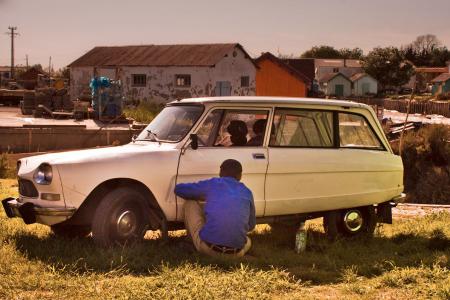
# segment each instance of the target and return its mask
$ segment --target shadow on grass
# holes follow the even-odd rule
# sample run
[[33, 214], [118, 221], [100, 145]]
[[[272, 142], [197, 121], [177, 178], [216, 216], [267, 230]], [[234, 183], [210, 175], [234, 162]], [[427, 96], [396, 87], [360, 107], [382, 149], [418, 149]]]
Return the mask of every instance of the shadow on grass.
[[315, 230], [308, 230], [308, 251], [297, 255], [293, 250], [293, 237], [290, 233], [266, 232], [252, 234], [253, 247], [248, 256], [241, 259], [211, 258], [203, 256], [187, 248], [183, 237], [171, 237], [167, 243], [159, 239], [147, 239], [135, 245], [105, 249], [95, 246], [91, 238], [68, 240], [49, 235], [42, 237], [28, 234], [10, 236], [9, 240], [14, 242], [18, 251], [31, 260], [38, 260], [54, 269], [78, 274], [91, 273], [107, 273], [113, 270], [124, 270], [130, 274], [145, 275], [155, 272], [164, 264], [174, 267], [189, 263], [195, 263], [201, 266], [214, 265], [226, 272], [243, 263], [256, 270], [267, 270], [274, 267], [285, 270], [297, 278], [317, 284], [325, 284], [341, 282], [344, 271], [351, 268], [359, 276], [371, 277], [380, 275], [397, 267], [414, 267], [422, 264], [431, 266], [435, 262], [437, 257], [449, 254], [449, 240], [445, 236], [433, 247], [432, 239], [412, 234], [398, 234], [391, 238], [382, 237], [341, 240], [331, 243], [327, 240], [322, 232]]

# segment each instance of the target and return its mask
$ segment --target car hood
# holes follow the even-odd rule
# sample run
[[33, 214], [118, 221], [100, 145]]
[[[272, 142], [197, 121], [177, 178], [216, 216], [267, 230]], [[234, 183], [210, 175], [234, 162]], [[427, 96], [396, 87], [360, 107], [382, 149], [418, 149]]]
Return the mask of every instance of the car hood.
[[27, 173], [36, 169], [41, 163], [47, 163], [53, 166], [63, 164], [92, 163], [103, 161], [105, 160], [118, 159], [135, 155], [153, 152], [168, 151], [176, 149], [174, 144], [150, 142], [134, 142], [123, 146], [107, 147], [90, 149], [52, 153], [28, 157], [19, 160], [21, 161], [20, 173]]

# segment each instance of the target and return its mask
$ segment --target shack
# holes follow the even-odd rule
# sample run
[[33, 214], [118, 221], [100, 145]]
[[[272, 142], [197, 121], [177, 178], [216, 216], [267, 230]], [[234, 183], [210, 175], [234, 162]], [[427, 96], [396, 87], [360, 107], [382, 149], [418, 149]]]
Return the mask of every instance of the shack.
[[260, 56], [256, 61], [258, 67], [256, 75], [256, 95], [261, 96], [276, 96], [299, 97], [306, 97], [308, 89], [311, 83], [309, 78], [282, 60], [279, 59], [269, 52], [267, 52]]
[[255, 95], [256, 84], [255, 80], [256, 72], [256, 64], [241, 45], [237, 43], [230, 44], [159, 45], [96, 47], [70, 64], [70, 94], [73, 100], [82, 97], [86, 94], [90, 94], [89, 83], [94, 76], [102, 76], [121, 81], [124, 95], [129, 100], [149, 101], [163, 103], [182, 98], [208, 96]]

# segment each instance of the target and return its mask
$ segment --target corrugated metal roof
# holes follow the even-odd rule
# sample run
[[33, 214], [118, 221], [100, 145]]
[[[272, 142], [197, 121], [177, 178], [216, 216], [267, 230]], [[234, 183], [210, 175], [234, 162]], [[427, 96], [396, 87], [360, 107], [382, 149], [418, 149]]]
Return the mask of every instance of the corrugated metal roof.
[[271, 53], [269, 52], [265, 52], [267, 53], [264, 53], [257, 59], [255, 61], [258, 67], [260, 67], [259, 64], [260, 61], [267, 59], [275, 63], [287, 71], [295, 77], [304, 82], [307, 84], [309, 84], [312, 82], [307, 76], [300, 72], [298, 70], [287, 64], [282, 60], [276, 57]]
[[442, 74], [441, 74], [432, 80], [431, 82], [436, 83], [445, 82], [449, 80], [450, 80], [450, 73], [444, 73]]
[[358, 68], [362, 68], [362, 65], [360, 60], [352, 59], [315, 59], [315, 66], [318, 67], [341, 67]]
[[70, 64], [69, 67], [94, 66], [213, 66], [234, 49], [237, 48], [243, 51], [246, 56], [251, 60], [250, 57], [239, 43], [230, 43], [228, 44], [199, 44], [177, 45], [153, 45], [96, 47]]

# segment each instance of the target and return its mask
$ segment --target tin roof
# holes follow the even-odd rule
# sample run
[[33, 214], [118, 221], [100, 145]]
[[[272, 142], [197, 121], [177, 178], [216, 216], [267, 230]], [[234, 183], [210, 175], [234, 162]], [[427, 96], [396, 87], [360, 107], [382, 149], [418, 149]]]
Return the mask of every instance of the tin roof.
[[253, 62], [253, 61], [241, 45], [237, 43], [229, 43], [227, 44], [197, 44], [175, 45], [150, 45], [128, 46], [116, 46], [96, 47], [70, 64], [69, 67], [94, 66], [213, 66], [233, 50], [237, 48], [244, 52], [245, 56]]
[[450, 80], [450, 73], [444, 73], [442, 74], [441, 74], [432, 80], [431, 82], [434, 83], [446, 82], [446, 81]]
[[273, 62], [279, 66], [284, 69], [298, 79], [308, 84], [312, 82], [308, 77], [299, 71], [288, 64], [287, 64], [282, 60], [278, 58], [271, 53], [269, 52], [265, 52], [267, 53], [263, 53], [260, 57], [255, 60], [256, 64], [259, 66], [259, 62], [263, 60], [269, 60]]

